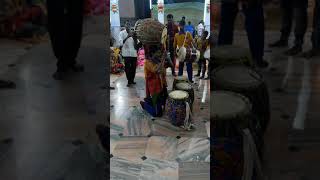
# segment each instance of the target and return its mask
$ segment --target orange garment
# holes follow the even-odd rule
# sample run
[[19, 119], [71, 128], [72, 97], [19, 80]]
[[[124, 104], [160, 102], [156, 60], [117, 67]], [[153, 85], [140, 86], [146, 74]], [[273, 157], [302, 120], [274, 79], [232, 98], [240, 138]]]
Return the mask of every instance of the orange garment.
[[158, 64], [156, 64], [150, 60], [146, 59], [145, 60], [144, 69], [146, 84], [146, 93], [147, 97], [149, 96], [158, 95], [162, 92], [163, 88], [167, 87], [166, 76], [166, 71], [164, 67], [161, 67], [160, 73], [157, 72], [158, 68], [159, 70], [160, 63]]

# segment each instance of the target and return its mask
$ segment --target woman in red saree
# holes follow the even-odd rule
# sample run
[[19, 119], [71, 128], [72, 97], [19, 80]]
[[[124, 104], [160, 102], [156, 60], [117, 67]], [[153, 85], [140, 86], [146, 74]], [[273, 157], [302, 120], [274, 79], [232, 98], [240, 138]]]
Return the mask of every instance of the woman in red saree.
[[146, 96], [145, 101], [141, 101], [140, 103], [143, 109], [144, 109], [153, 116], [156, 117], [162, 116], [163, 111], [166, 99], [168, 95], [167, 92], [166, 71], [164, 63], [164, 51], [162, 51], [160, 46], [154, 45], [144, 45], [146, 59], [145, 60], [144, 69], [146, 85]]

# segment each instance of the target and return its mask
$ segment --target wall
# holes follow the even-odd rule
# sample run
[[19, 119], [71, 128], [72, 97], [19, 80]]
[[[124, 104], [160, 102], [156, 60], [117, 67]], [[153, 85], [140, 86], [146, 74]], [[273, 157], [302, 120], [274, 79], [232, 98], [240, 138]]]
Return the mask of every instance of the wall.
[[135, 10], [134, 6], [135, 8], [134, 0], [119, 0], [119, 5], [120, 17], [127, 18], [135, 18]]
[[[184, 16], [186, 17], [186, 23], [189, 21], [191, 21], [193, 25], [197, 25], [200, 21], [201, 20], [203, 20], [203, 17], [204, 3], [194, 2], [186, 2], [188, 3], [184, 3], [166, 4], [164, 7], [165, 11], [165, 22], [167, 14], [171, 14], [174, 16], [174, 20], [176, 21], [180, 21], [183, 15]], [[157, 6], [155, 5], [154, 4], [152, 12], [152, 16], [157, 19]]]

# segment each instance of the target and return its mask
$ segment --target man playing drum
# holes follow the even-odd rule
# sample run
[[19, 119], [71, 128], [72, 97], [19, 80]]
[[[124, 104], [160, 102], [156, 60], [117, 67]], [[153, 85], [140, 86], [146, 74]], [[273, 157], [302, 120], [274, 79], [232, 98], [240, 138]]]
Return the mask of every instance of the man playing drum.
[[[200, 52], [200, 58], [198, 62], [198, 67], [199, 67], [197, 75], [194, 76], [199, 76], [201, 75], [200, 79], [204, 79], [205, 74], [206, 70], [206, 59], [204, 58], [204, 54], [207, 49], [209, 45], [209, 40], [207, 39], [208, 33], [209, 35], [208, 31], [204, 31], [203, 35], [202, 35], [201, 39], [198, 39], [197, 44], [197, 48]], [[201, 73], [202, 70], [202, 75]]]
[[[179, 26], [180, 30], [179, 33], [175, 34], [174, 43], [175, 52], [177, 52], [177, 49], [181, 49], [181, 47], [190, 48], [192, 47], [193, 39], [191, 34], [190, 33], [186, 33], [183, 25], [181, 25]], [[189, 82], [193, 83], [192, 76], [192, 62], [190, 61], [186, 61], [187, 70]], [[184, 64], [184, 60], [186, 59], [180, 59], [179, 57], [179, 69], [178, 76], [182, 76], [183, 74]]]
[[168, 38], [167, 43], [167, 51], [171, 52], [170, 53], [170, 57], [172, 62], [173, 62], [172, 73], [173, 76], [176, 76], [175, 70], [176, 60], [175, 62], [174, 40], [175, 34], [179, 32], [177, 25], [175, 25], [174, 21], [173, 16], [172, 14], [168, 14], [167, 17], [167, 22], [168, 20], [167, 27]]

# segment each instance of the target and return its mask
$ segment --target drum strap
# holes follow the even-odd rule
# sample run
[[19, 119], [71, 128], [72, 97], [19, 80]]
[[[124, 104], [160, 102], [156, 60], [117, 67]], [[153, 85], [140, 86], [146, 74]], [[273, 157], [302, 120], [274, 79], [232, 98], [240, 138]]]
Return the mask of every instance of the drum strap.
[[255, 166], [256, 167], [256, 171], [257, 177], [258, 180], [264, 180], [261, 164], [257, 150], [252, 136], [249, 129], [244, 129], [243, 132], [243, 140], [244, 164], [242, 180], [251, 180], [253, 176], [253, 172]]
[[192, 115], [190, 106], [188, 102], [186, 102], [186, 115], [184, 123], [184, 127], [183, 127], [184, 129], [189, 131], [190, 129], [191, 131], [192, 122], [191, 124]]
[[[186, 41], [187, 37], [187, 36], [189, 32], [186, 32], [184, 39], [184, 41], [181, 47], [180, 48], [185, 46]], [[179, 47], [176, 48], [179, 49]]]

